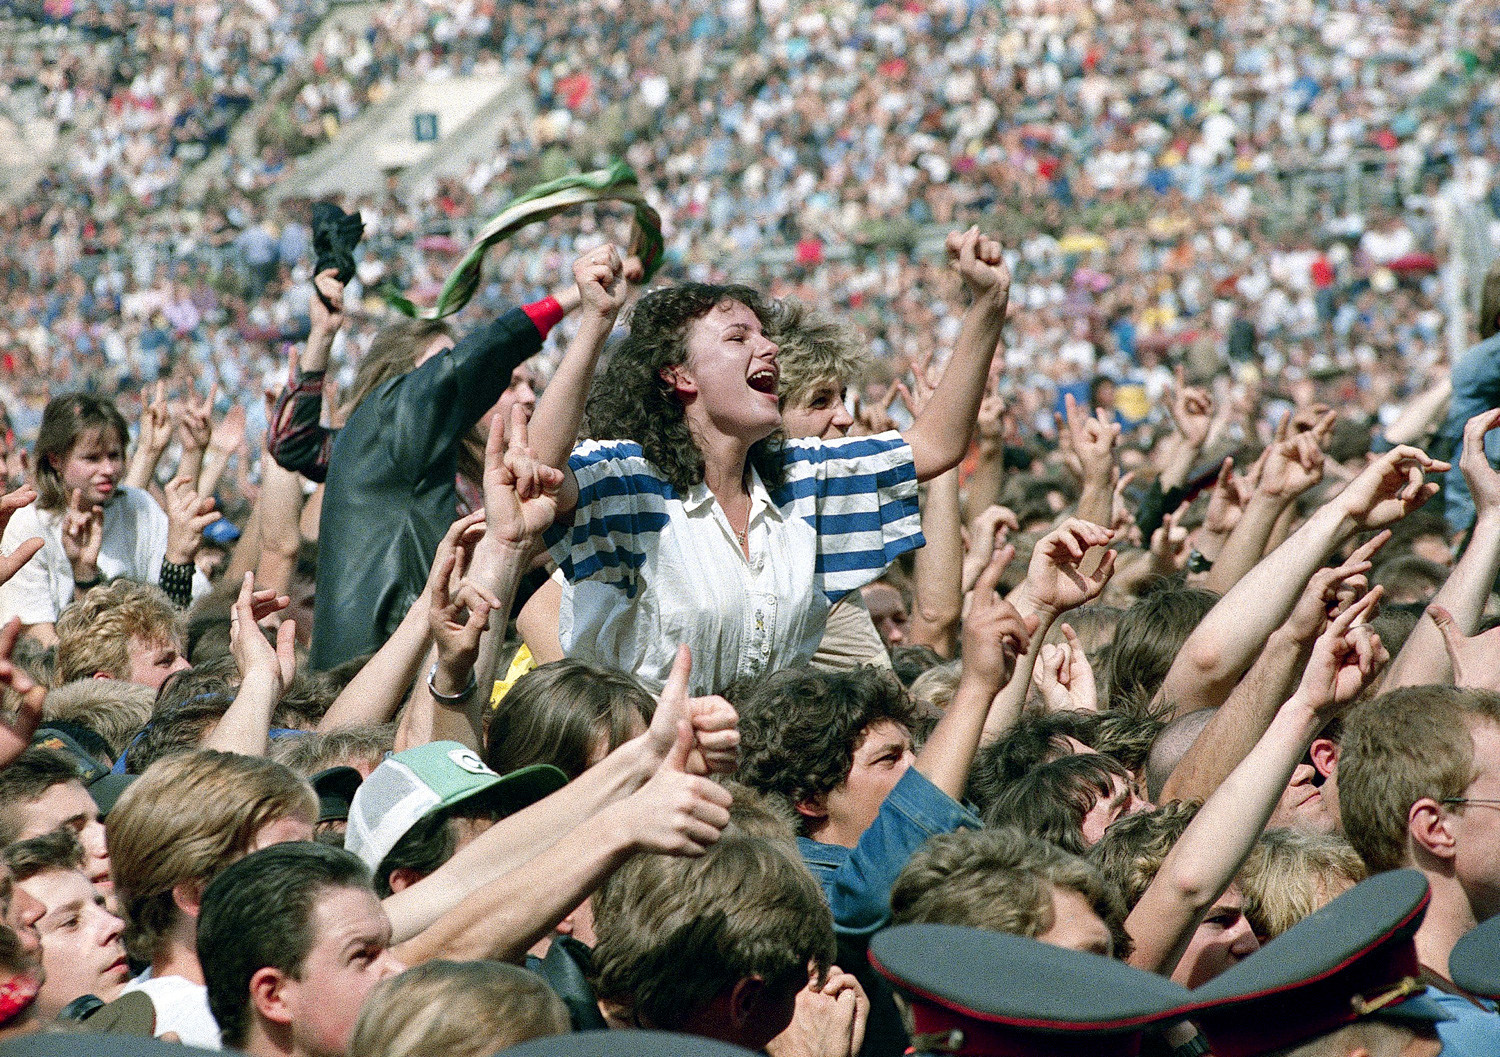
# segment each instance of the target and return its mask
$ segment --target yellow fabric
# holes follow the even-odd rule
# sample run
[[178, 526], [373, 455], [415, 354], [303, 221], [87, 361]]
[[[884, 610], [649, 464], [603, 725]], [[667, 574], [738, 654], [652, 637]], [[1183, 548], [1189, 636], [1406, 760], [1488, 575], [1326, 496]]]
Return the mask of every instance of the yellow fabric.
[[490, 704], [493, 709], [500, 702], [520, 677], [538, 667], [537, 663], [526, 645], [522, 644], [514, 656], [503, 678], [495, 681], [490, 698]]

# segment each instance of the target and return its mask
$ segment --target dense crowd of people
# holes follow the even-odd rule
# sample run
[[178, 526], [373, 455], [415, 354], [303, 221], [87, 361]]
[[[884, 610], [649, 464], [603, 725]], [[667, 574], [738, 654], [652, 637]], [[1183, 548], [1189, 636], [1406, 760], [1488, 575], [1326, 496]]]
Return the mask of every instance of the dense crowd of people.
[[[1493, 1055], [1500, 1046], [1500, 834], [1500, 598], [1500, 264], [1470, 306], [1459, 288], [1459, 242], [1500, 238], [1500, 15], [1483, 4], [1026, 2], [495, 5], [484, 0], [405, 0], [331, 18], [325, 4], [8, 4], [2, 107], [56, 128], [54, 163], [0, 214], [0, 395], [6, 487], [0, 506], [0, 1038], [52, 1031], [87, 1048], [109, 1033], [272, 1057], [567, 1053], [574, 1033], [609, 1029], [620, 1051], [712, 1053], [708, 1039], [777, 1057], [1030, 1053]], [[363, 228], [347, 274], [323, 259], [309, 202], [274, 192], [308, 154], [409, 81], [473, 74], [516, 78], [533, 103], [465, 175], [338, 199]], [[410, 319], [384, 307], [392, 288], [424, 305], [485, 220], [531, 183], [619, 155], [662, 217], [667, 263], [651, 277], [608, 205], [553, 215], [500, 244], [463, 316]]]

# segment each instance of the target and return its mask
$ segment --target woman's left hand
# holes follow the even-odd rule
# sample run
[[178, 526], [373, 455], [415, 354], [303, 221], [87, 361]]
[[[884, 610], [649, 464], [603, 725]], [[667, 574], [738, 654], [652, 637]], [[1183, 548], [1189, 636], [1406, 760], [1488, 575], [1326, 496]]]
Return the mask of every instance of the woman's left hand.
[[584, 307], [599, 317], [613, 319], [623, 306], [627, 295], [624, 260], [615, 246], [608, 244], [587, 252], [575, 262], [573, 269]]

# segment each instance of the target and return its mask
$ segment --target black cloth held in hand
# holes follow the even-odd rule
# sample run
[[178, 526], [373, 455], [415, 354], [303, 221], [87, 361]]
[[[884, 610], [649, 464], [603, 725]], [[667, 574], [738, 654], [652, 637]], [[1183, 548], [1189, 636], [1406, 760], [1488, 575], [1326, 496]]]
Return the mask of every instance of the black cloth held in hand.
[[[331, 203], [319, 202], [312, 206], [313, 247], [315, 254], [314, 276], [330, 269], [337, 269], [337, 280], [346, 285], [356, 272], [353, 252], [361, 240], [363, 233], [363, 222], [360, 213], [345, 214], [341, 208]], [[334, 308], [319, 291], [319, 296], [331, 312]]]

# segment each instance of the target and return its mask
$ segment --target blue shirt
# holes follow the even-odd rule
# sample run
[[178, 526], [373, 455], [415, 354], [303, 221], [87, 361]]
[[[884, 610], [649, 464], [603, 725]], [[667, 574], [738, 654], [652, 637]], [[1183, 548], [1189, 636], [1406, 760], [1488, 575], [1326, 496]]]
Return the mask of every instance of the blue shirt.
[[981, 822], [973, 813], [938, 788], [914, 767], [910, 767], [885, 799], [874, 822], [865, 831], [853, 849], [798, 837], [799, 849], [813, 876], [819, 881], [833, 913], [836, 934], [866, 938], [886, 925], [890, 917], [890, 894], [893, 883], [913, 853], [932, 836], [965, 828], [981, 828]]
[[1442, 1042], [1442, 1054], [1446, 1057], [1495, 1057], [1500, 1054], [1500, 1015], [1494, 1013], [1494, 1003], [1485, 1003], [1486, 1009], [1482, 1009], [1466, 997], [1449, 993], [1430, 986], [1425, 991], [1425, 997], [1435, 1002], [1454, 1019], [1437, 1023], [1435, 1027]]

